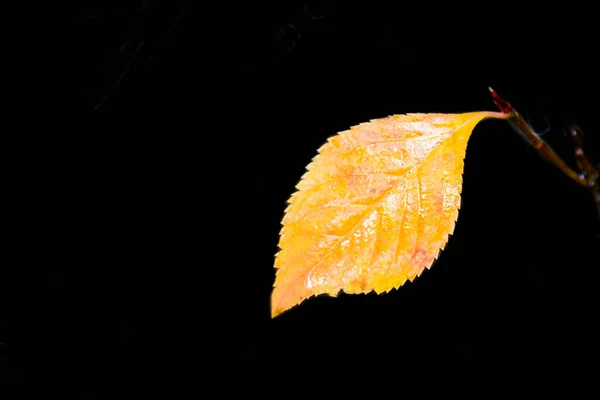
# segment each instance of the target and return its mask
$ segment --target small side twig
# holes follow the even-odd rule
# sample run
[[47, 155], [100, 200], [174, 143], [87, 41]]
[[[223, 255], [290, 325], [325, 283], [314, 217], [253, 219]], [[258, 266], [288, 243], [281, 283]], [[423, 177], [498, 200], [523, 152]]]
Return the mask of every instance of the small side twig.
[[583, 142], [581, 130], [577, 126], [573, 126], [568, 130], [573, 140], [575, 153], [576, 162], [583, 175], [587, 177], [591, 182], [590, 190], [591, 190], [597, 205], [599, 217], [600, 215], [600, 163], [598, 167], [594, 167], [589, 161], [583, 150]]
[[550, 162], [575, 182], [584, 187], [592, 192], [598, 211], [599, 218], [600, 216], [600, 171], [589, 162], [583, 150], [581, 133], [577, 127], [571, 128], [570, 132], [574, 142], [576, 162], [580, 171], [578, 172], [567, 165], [541, 137], [534, 132], [534, 131], [519, 113], [507, 102], [503, 99], [491, 88], [489, 88], [493, 98], [500, 111], [505, 114], [510, 124], [519, 132], [536, 148], [543, 158]]

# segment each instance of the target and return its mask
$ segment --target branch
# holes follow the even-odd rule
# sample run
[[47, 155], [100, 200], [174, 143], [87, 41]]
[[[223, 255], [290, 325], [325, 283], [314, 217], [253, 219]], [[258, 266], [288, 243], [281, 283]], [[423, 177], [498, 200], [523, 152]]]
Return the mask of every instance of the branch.
[[580, 130], [575, 127], [571, 128], [570, 132], [574, 142], [575, 152], [579, 173], [567, 165], [541, 137], [537, 135], [518, 112], [507, 102], [503, 99], [491, 88], [489, 88], [493, 98], [500, 111], [506, 115], [509, 123], [529, 141], [538, 151], [542, 157], [551, 163], [574, 181], [592, 192], [598, 211], [599, 218], [600, 216], [600, 171], [589, 162], [583, 150], [581, 135]]

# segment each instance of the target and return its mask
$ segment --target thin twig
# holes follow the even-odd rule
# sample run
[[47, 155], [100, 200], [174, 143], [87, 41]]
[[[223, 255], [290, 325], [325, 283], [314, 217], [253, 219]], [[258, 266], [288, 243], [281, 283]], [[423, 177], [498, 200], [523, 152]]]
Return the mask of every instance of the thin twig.
[[585, 155], [583, 148], [583, 141], [581, 132], [579, 128], [573, 125], [569, 130], [569, 132], [573, 141], [575, 152], [575, 156], [578, 167], [586, 174], [591, 174], [594, 168]]
[[600, 216], [600, 166], [597, 168], [592, 165], [585, 154], [583, 148], [583, 142], [581, 130], [576, 126], [572, 126], [569, 130], [574, 143], [575, 157], [578, 166], [584, 175], [594, 182], [591, 188], [592, 193], [596, 202], [599, 216]]
[[600, 216], [600, 174], [599, 170], [591, 164], [583, 152], [581, 135], [578, 129], [574, 128], [571, 129], [571, 135], [574, 141], [575, 155], [580, 172], [576, 171], [567, 165], [541, 137], [534, 132], [534, 131], [524, 119], [509, 103], [504, 100], [491, 88], [489, 89], [498, 108], [506, 115], [510, 124], [519, 132], [536, 148], [543, 158], [551, 163], [574, 181], [592, 192], [598, 211], [599, 218]]

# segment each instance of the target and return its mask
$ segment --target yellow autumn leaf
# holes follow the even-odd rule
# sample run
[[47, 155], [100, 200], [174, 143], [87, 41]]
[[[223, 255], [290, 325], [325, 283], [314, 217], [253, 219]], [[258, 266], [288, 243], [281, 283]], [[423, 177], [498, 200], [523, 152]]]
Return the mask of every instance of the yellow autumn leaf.
[[429, 268], [444, 247], [453, 231], [458, 214], [465, 154], [468, 140], [476, 124], [486, 118], [506, 118], [506, 114], [491, 112], [473, 112], [460, 114], [418, 114], [396, 115], [361, 124], [330, 138], [321, 148], [296, 187], [298, 190], [291, 197], [283, 219], [278, 252], [275, 260], [276, 278], [271, 299], [271, 313], [274, 317], [314, 295], [325, 294], [335, 296], [341, 291], [352, 294], [375, 292], [379, 294], [398, 287], [420, 275], [425, 268]]

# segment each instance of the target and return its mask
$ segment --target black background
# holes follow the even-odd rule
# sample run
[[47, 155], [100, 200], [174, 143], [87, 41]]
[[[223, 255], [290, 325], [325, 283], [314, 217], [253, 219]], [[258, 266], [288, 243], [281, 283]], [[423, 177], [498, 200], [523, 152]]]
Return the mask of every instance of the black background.
[[215, 5], [157, 1], [91, 2], [79, 7], [67, 49], [76, 62], [63, 66], [75, 89], [45, 103], [69, 106], [68, 118], [29, 138], [25, 153], [32, 152], [12, 169], [26, 175], [14, 197], [24, 210], [16, 214], [21, 221], [11, 235], [19, 256], [8, 265], [0, 313], [0, 345], [6, 392], [24, 397], [36, 391], [85, 399], [137, 398], [184, 394], [197, 397], [228, 394], [290, 397], [301, 392], [401, 396], [413, 391], [472, 391], [484, 396], [503, 390], [597, 389], [598, 375], [598, 217], [591, 196], [546, 162], [503, 121], [484, 121], [475, 129], [466, 153], [462, 208], [454, 234], [437, 262], [418, 279], [391, 293], [312, 299], [271, 321], [269, 307], [280, 223], [287, 200], [315, 151], [329, 136], [369, 119], [410, 112], [452, 113], [496, 109], [486, 87], [491, 86], [516, 107], [571, 166], [573, 149], [565, 128], [573, 122], [582, 127], [589, 159], [600, 162], [600, 125], [597, 119], [598, 63], [592, 10], [563, 5], [525, 10], [506, 2], [485, 9], [448, 3], [301, 1]]

